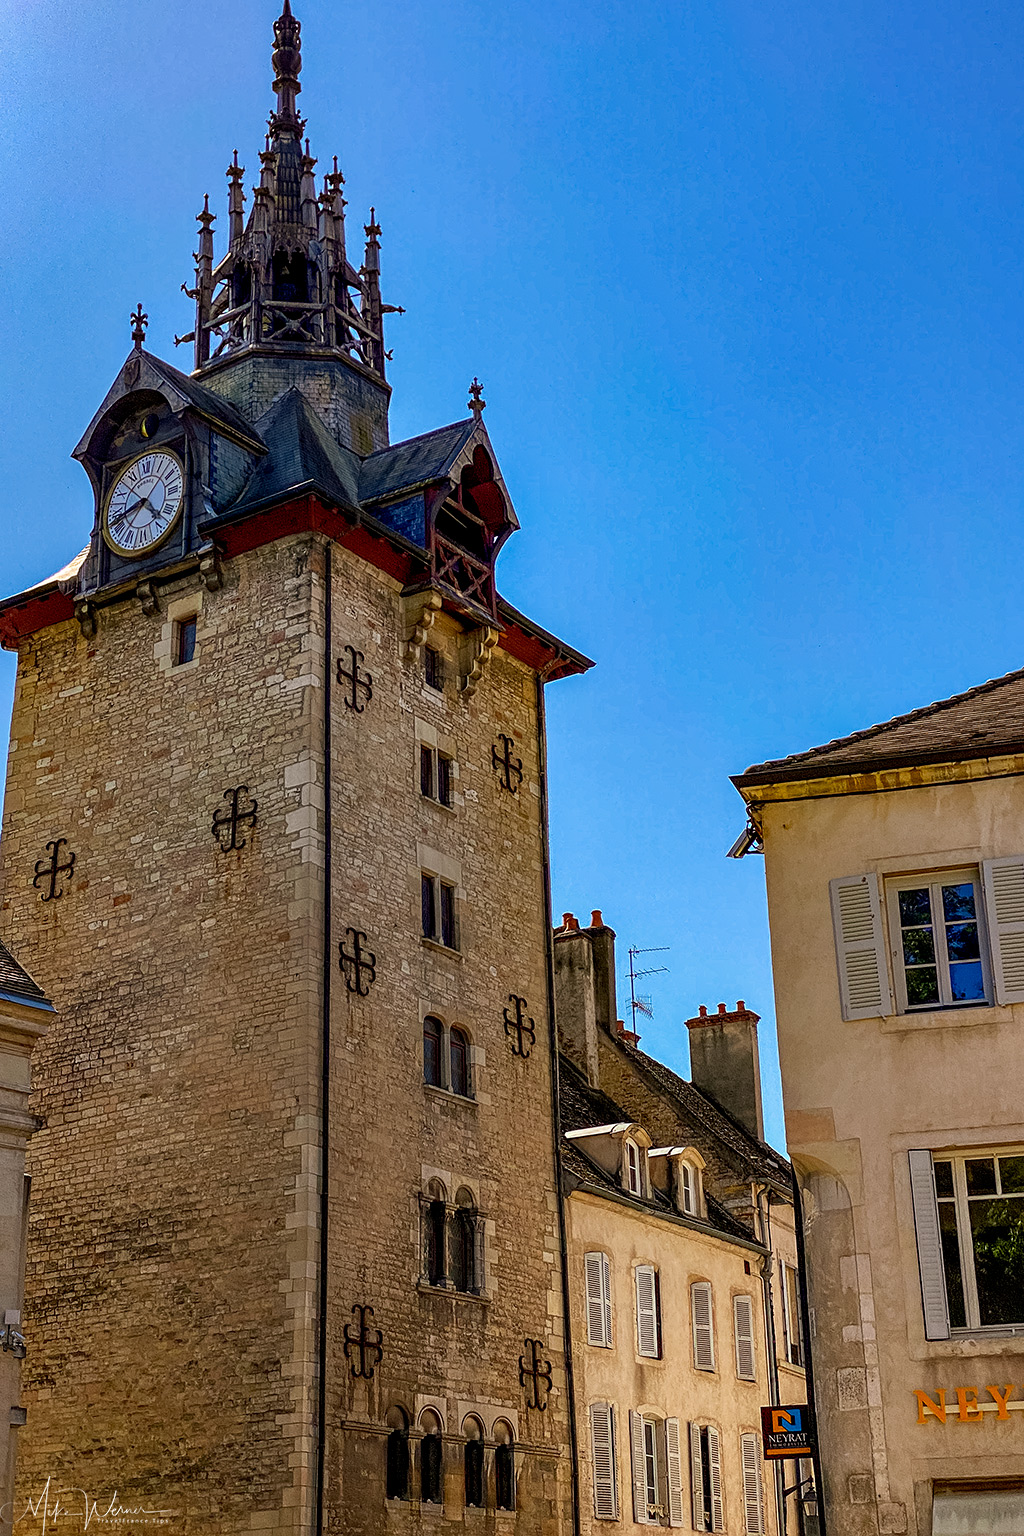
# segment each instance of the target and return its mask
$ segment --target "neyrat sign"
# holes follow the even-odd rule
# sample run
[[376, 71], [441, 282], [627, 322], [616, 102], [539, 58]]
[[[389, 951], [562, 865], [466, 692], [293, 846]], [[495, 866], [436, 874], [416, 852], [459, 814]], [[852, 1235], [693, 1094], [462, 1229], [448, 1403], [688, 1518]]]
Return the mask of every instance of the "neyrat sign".
[[805, 1405], [761, 1407], [761, 1418], [764, 1460], [809, 1456], [812, 1451], [811, 1428], [809, 1408]]
[[1018, 1387], [1014, 1384], [933, 1389], [929, 1391], [915, 1390], [913, 1394], [917, 1407], [917, 1424], [924, 1424], [932, 1421], [958, 1423], [980, 1423], [990, 1416], [996, 1420], [1006, 1420], [1012, 1411], [1024, 1411], [1024, 1395], [1014, 1397], [1016, 1391], [1024, 1394], [1024, 1386]]

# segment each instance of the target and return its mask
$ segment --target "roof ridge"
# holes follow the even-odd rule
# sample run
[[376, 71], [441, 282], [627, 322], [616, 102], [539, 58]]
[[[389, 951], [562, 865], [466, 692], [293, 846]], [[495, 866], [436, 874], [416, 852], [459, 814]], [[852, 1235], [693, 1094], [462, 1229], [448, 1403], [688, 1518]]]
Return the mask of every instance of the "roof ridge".
[[807, 761], [832, 750], [866, 740], [886, 730], [914, 722], [958, 705], [1010, 683], [1024, 679], [1024, 667], [985, 681], [955, 695], [938, 700], [849, 734], [835, 738], [809, 749], [753, 765], [744, 772], [750, 773], [762, 768], [770, 768], [793, 762]]
[[367, 463], [377, 457], [426, 439], [436, 436], [460, 426], [471, 426], [476, 425], [472, 418], [465, 418], [431, 430], [389, 444], [366, 456], [363, 462]]

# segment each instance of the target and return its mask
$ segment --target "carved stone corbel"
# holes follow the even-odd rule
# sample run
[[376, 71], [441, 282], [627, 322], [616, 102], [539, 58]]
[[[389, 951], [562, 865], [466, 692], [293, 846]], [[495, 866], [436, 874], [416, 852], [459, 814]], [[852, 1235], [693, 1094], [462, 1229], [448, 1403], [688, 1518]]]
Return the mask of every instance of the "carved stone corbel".
[[405, 635], [402, 653], [404, 662], [412, 662], [418, 660], [429, 631], [442, 607], [442, 599], [437, 592], [427, 590], [410, 594], [402, 598]]
[[157, 614], [160, 610], [156, 593], [151, 582], [147, 580], [139, 583], [136, 588], [136, 595], [144, 614], [150, 616]]
[[500, 633], [495, 627], [484, 626], [467, 636], [468, 654], [466, 670], [460, 678], [459, 687], [460, 693], [467, 698], [471, 698], [478, 687], [500, 637]]
[[215, 592], [223, 586], [223, 575], [216, 547], [212, 542], [202, 545], [198, 551], [200, 577], [209, 592]]
[[75, 604], [75, 615], [84, 638], [89, 639], [95, 637], [97, 630], [97, 624], [96, 611], [92, 603], [85, 599], [80, 599]]

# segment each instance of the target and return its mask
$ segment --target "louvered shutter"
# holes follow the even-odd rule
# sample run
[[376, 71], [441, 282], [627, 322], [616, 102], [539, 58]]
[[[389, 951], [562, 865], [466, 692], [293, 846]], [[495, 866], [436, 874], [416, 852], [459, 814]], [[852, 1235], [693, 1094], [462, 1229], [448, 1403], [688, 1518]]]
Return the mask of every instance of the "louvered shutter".
[[638, 1354], [651, 1358], [658, 1358], [660, 1351], [657, 1300], [656, 1272], [653, 1266], [640, 1265], [635, 1268]]
[[926, 1339], [949, 1339], [950, 1332], [943, 1257], [931, 1153], [927, 1150], [911, 1150], [909, 1154], [910, 1176]]
[[680, 1430], [679, 1420], [675, 1418], [665, 1418], [665, 1430], [669, 1526], [682, 1527], [684, 1523], [683, 1506]]
[[745, 1536], [761, 1536], [763, 1529], [762, 1489], [757, 1434], [746, 1433], [741, 1435], [741, 1455], [744, 1501]]
[[693, 1337], [694, 1363], [697, 1369], [713, 1371], [715, 1367], [714, 1356], [712, 1308], [712, 1290], [709, 1282], [696, 1282], [691, 1287], [691, 1313]]
[[585, 1255], [585, 1268], [588, 1344], [608, 1347], [611, 1343], [609, 1268], [607, 1256], [599, 1252], [590, 1252]]
[[706, 1515], [704, 1495], [703, 1466], [701, 1450], [701, 1430], [698, 1424], [690, 1422], [689, 1429], [691, 1480], [692, 1524], [694, 1530], [701, 1532], [706, 1531]]
[[724, 1517], [719, 1432], [712, 1426], [707, 1426], [707, 1438], [711, 1489], [712, 1519], [712, 1530], [717, 1532], [724, 1530]]
[[756, 1376], [753, 1309], [752, 1297], [746, 1295], [737, 1295], [734, 1299], [734, 1326], [736, 1357], [736, 1369], [738, 1377], [745, 1380], [754, 1380]]
[[983, 874], [996, 1000], [1000, 1004], [1024, 1001], [1024, 855], [984, 861]]
[[634, 1514], [635, 1523], [648, 1524], [643, 1427], [643, 1417], [631, 1409], [629, 1414]]
[[843, 1018], [851, 1020], [889, 1015], [893, 1011], [888, 978], [885, 940], [877, 878], [873, 874], [837, 878], [830, 882], [830, 888]]
[[613, 1406], [607, 1403], [593, 1403], [590, 1409], [595, 1516], [599, 1519], [618, 1519], [617, 1485], [615, 1459]]

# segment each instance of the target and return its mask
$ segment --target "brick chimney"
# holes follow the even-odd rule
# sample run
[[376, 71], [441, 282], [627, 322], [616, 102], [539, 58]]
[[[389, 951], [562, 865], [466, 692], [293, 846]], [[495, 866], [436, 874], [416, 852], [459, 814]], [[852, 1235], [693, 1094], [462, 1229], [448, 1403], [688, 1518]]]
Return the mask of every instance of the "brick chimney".
[[598, 1086], [598, 1029], [614, 1033], [617, 1017], [615, 992], [614, 931], [605, 925], [600, 910], [594, 910], [589, 927], [581, 928], [573, 913], [564, 913], [562, 925], [554, 931], [555, 995], [558, 1040], [561, 1050], [585, 1075], [592, 1086]]
[[725, 1003], [719, 1003], [717, 1013], [709, 1015], [707, 1008], [702, 1006], [697, 1017], [686, 1020], [689, 1037], [692, 1083], [724, 1109], [749, 1132], [762, 1141], [764, 1136], [757, 1030], [759, 1019], [740, 999], [734, 1011], [728, 1011]]

